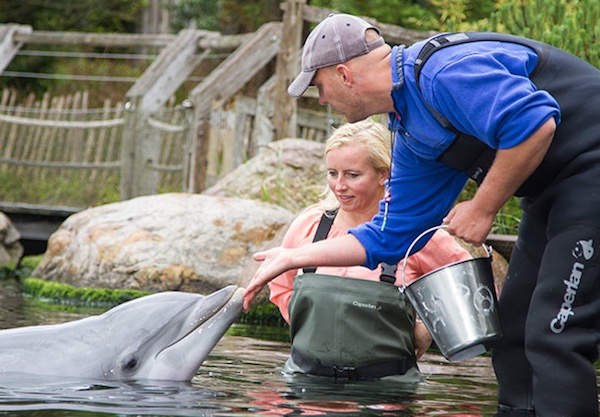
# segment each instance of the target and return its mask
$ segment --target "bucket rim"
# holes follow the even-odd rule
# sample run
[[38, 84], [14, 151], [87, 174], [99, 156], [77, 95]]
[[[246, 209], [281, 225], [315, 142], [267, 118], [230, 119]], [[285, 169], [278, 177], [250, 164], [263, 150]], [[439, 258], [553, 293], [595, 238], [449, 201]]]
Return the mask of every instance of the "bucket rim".
[[465, 263], [475, 261], [479, 262], [480, 261], [486, 261], [491, 263], [491, 257], [487, 256], [485, 257], [481, 256], [481, 257], [470, 258], [453, 262], [430, 271], [422, 275], [411, 283], [404, 286], [404, 289], [407, 289], [413, 285], [424, 279], [429, 277], [429, 276], [433, 275], [442, 270], [452, 267]]
[[[403, 263], [401, 273], [401, 284], [399, 290], [402, 294], [407, 288], [405, 277], [405, 271], [407, 263], [407, 260], [411, 253], [411, 251], [414, 246], [422, 237], [431, 232], [448, 227], [445, 223], [440, 225], [434, 226], [424, 231], [416, 237], [410, 245], [405, 254], [403, 259]], [[487, 259], [491, 262], [493, 254], [493, 248], [489, 245], [482, 243], [481, 245], [487, 253], [487, 257], [473, 257], [468, 259], [455, 262], [439, 267], [433, 271], [431, 271], [415, 280], [413, 283], [418, 281], [430, 274], [441, 269], [463, 262], [473, 260], [482, 259]]]

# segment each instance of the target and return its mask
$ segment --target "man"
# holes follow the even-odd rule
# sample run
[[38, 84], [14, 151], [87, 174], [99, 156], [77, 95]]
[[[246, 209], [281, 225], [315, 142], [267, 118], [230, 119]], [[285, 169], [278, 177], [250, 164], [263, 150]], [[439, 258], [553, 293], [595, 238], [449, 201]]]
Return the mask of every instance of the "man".
[[[600, 117], [600, 70], [556, 48], [527, 39], [495, 34], [444, 34], [406, 48], [385, 46], [376, 29], [360, 18], [342, 14], [329, 16], [310, 33], [303, 50], [302, 71], [287, 91], [297, 97], [312, 83], [318, 88], [321, 104], [330, 104], [353, 122], [375, 113], [390, 112], [390, 129], [394, 132], [393, 167], [386, 200], [380, 203], [380, 212], [370, 222], [350, 230], [348, 235], [292, 250], [277, 248], [254, 255], [256, 260], [263, 262], [245, 293], [245, 309], [264, 284], [287, 269], [311, 265], [364, 265], [373, 268], [378, 262], [397, 263], [417, 234], [443, 221], [451, 233], [471, 243], [482, 243], [489, 232], [495, 215], [512, 194], [522, 197], [523, 217], [499, 306], [504, 338], [493, 351], [493, 361], [499, 384], [498, 415], [598, 416], [598, 400], [594, 362], [598, 357], [600, 297]], [[472, 199], [452, 206], [469, 176], [481, 184]], [[411, 194], [411, 199], [394, 198]]]

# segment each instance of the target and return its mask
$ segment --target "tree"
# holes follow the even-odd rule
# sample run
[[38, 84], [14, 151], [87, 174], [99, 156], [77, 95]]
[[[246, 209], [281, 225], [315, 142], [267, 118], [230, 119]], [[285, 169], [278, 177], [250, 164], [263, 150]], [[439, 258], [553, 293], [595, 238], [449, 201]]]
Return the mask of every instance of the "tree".
[[493, 14], [490, 23], [490, 29], [496, 31], [507, 32], [534, 39], [550, 44], [580, 57], [600, 68], [600, 27], [597, 23], [600, 19], [600, 2], [596, 0], [498, 0], [497, 9]]
[[172, 26], [176, 31], [186, 27], [194, 27], [209, 30], [213, 30], [228, 34], [253, 32], [263, 24], [269, 21], [281, 20], [282, 13], [279, 7], [281, 0], [180, 0], [168, 6], [173, 18]]
[[134, 32], [140, 19], [140, 13], [145, 4], [144, 0], [79, 0], [75, 1], [69, 0], [3, 0], [0, 9], [0, 21], [31, 25], [36, 30], [73, 31], [96, 32]]

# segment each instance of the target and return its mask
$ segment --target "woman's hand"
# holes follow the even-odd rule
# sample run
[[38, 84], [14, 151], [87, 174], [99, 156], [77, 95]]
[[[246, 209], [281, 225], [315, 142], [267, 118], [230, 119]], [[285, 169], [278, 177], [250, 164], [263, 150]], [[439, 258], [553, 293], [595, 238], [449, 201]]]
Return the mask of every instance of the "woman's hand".
[[267, 283], [292, 267], [290, 253], [292, 250], [281, 247], [277, 247], [263, 252], [259, 252], [254, 255], [254, 260], [263, 262], [255, 273], [244, 294], [243, 301], [243, 307], [246, 312], [251, 303], [256, 296]]
[[415, 336], [415, 352], [417, 360], [421, 358], [428, 349], [431, 344], [432, 338], [429, 332], [424, 324], [421, 320], [417, 319], [415, 322], [415, 326], [414, 330]]

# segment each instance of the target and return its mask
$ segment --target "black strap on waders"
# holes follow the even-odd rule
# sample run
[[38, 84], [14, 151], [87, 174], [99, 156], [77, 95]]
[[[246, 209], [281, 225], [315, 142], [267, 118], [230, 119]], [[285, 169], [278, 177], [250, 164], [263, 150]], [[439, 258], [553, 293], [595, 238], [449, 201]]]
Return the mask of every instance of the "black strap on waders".
[[[338, 208], [330, 210], [326, 210], [323, 214], [318, 225], [313, 239], [313, 243], [319, 241], [324, 240], [327, 236], [331, 228], [338, 211]], [[316, 273], [316, 267], [306, 267], [302, 269], [304, 273]]]
[[[496, 150], [471, 135], [461, 132], [454, 127], [449, 120], [438, 112], [422, 97], [424, 103], [436, 120], [446, 129], [456, 133], [456, 138], [452, 143], [436, 160], [450, 167], [464, 172], [479, 185], [483, 180], [495, 158]], [[417, 88], [421, 91], [419, 80], [421, 71], [424, 65], [432, 54], [445, 47], [467, 42], [482, 40], [496, 40], [494, 34], [475, 33], [447, 33], [438, 35], [430, 39], [423, 47], [415, 60], [414, 69]]]
[[[332, 226], [334, 220], [338, 212], [338, 208], [330, 210], [326, 210], [322, 215], [313, 239], [313, 243], [319, 241], [324, 240], [327, 236]], [[397, 264], [392, 265], [384, 263], [381, 263], [382, 269], [381, 268], [380, 280], [384, 282], [394, 284], [396, 279]], [[316, 267], [306, 267], [302, 269], [304, 273], [316, 273]]]

